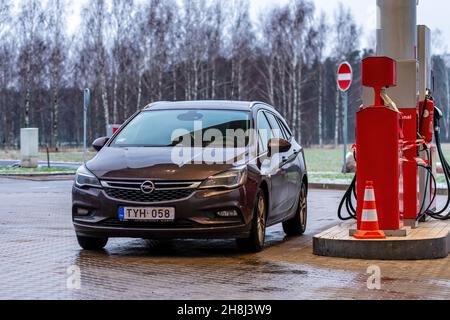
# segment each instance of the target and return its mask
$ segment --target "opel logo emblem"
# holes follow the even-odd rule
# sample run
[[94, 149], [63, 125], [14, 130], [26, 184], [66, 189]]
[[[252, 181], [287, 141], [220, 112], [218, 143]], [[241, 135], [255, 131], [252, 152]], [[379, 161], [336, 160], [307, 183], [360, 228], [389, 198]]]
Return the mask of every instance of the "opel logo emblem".
[[141, 186], [140, 188], [143, 193], [146, 194], [150, 194], [155, 190], [155, 186], [153, 182], [149, 181], [145, 181]]

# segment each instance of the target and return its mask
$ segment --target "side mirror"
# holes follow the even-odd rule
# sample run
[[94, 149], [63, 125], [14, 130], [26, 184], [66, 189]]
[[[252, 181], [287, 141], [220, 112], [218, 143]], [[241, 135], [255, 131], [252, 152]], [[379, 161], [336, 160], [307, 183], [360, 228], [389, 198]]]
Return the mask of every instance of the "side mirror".
[[287, 152], [291, 149], [292, 145], [290, 142], [284, 139], [278, 138], [273, 138], [269, 140], [268, 144], [268, 148], [269, 156], [271, 156], [277, 153], [283, 153]]
[[97, 138], [93, 143], [92, 146], [97, 152], [101, 150], [107, 143], [109, 140], [109, 138], [107, 137]]

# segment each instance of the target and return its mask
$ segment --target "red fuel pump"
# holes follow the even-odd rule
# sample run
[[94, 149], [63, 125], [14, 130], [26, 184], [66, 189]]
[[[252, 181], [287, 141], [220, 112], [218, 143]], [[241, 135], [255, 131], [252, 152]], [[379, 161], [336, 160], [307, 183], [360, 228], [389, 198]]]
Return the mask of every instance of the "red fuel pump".
[[433, 141], [434, 127], [434, 111], [435, 107], [434, 102], [431, 98], [427, 96], [425, 100], [420, 102], [419, 112], [420, 116], [419, 127], [419, 132], [421, 136], [422, 136], [426, 143], [430, 143]]
[[[450, 190], [450, 165], [445, 158], [441, 145], [440, 128], [442, 113], [435, 105], [428, 89], [425, 100], [420, 102], [416, 108], [398, 110], [395, 105], [385, 93], [385, 89], [396, 85], [396, 62], [392, 59], [385, 57], [370, 57], [363, 60], [362, 65], [362, 80], [363, 86], [374, 88], [374, 104], [369, 106], [362, 106], [356, 117], [356, 135], [355, 160], [357, 160], [357, 173], [339, 206], [338, 215], [341, 220], [358, 219], [358, 225], [361, 219], [364, 197], [364, 189], [367, 181], [374, 181], [380, 229], [387, 231], [401, 229], [405, 222], [412, 226], [426, 215], [436, 219], [445, 220], [450, 219], [450, 213], [444, 213], [450, 206], [450, 194], [444, 207], [438, 211], [436, 207], [436, 193], [437, 185], [435, 175], [433, 171], [434, 153], [437, 150], [445, 175], [448, 189]], [[342, 213], [344, 205], [350, 215], [345, 218]], [[354, 206], [353, 197], [357, 199], [357, 207]], [[434, 137], [436, 146], [432, 145]]]
[[356, 138], [357, 180], [356, 186], [357, 200], [357, 213], [358, 221], [360, 223], [363, 205], [366, 181], [373, 181], [376, 195], [380, 230], [399, 230], [402, 226], [400, 212], [403, 208], [400, 199], [400, 185], [402, 181], [402, 172], [401, 159], [403, 155], [402, 148], [403, 135], [402, 130], [402, 114], [394, 108], [386, 106], [382, 97], [383, 89], [396, 85], [396, 61], [387, 57], [370, 57], [363, 60], [362, 65], [362, 80], [363, 86], [374, 88], [374, 106], [363, 106], [356, 116]]

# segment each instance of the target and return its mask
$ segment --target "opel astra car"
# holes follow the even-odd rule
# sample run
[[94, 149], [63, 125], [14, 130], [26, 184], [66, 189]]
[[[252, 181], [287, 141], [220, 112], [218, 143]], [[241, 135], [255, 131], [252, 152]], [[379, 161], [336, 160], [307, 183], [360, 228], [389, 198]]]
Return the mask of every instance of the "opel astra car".
[[285, 233], [290, 236], [300, 235], [305, 232], [307, 220], [307, 201], [308, 181], [303, 149], [296, 141], [290, 128], [280, 114], [272, 106], [259, 102], [192, 101], [188, 102], [163, 102], [151, 104], [133, 116], [110, 138], [99, 138], [92, 145], [98, 152], [95, 158], [78, 169], [73, 188], [73, 221], [78, 241], [81, 247], [87, 250], [100, 250], [106, 246], [108, 239], [112, 237], [154, 239], [199, 239], [234, 238], [243, 250], [257, 252], [263, 249], [267, 227], [282, 223]]

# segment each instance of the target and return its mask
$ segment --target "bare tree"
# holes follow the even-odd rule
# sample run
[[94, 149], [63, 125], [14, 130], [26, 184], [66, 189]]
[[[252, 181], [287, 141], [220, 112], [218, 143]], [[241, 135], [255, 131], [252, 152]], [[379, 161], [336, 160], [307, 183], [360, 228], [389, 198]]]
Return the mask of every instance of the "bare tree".
[[[278, 5], [263, 13], [256, 23], [250, 16], [249, 0], [222, 1], [218, 0], [87, 0], [81, 12], [81, 24], [74, 34], [67, 34], [70, 0], [22, 0], [15, 6], [11, 0], [1, 0], [0, 5], [0, 136], [4, 145], [17, 143], [17, 136], [21, 125], [41, 127], [41, 141], [56, 145], [80, 142], [82, 134], [80, 104], [83, 88], [88, 87], [92, 93], [88, 132], [90, 140], [105, 134], [105, 125], [111, 121], [121, 123], [137, 110], [155, 100], [210, 99], [262, 100], [271, 103], [285, 116], [298, 138], [306, 145], [316, 143], [339, 142], [339, 127], [342, 117], [335, 77], [337, 63], [344, 59], [350, 60], [357, 74], [360, 57], [367, 53], [358, 51], [359, 30], [345, 6], [338, 9], [331, 29], [324, 14], [315, 22], [313, 0], [294, 0], [285, 5]], [[358, 106], [358, 78], [349, 94], [352, 113]], [[448, 74], [448, 68], [444, 65], [442, 74]]]
[[314, 44], [315, 52], [318, 64], [318, 80], [317, 84], [318, 92], [318, 135], [319, 145], [321, 149], [323, 146], [323, 89], [324, 83], [323, 79], [324, 75], [323, 69], [324, 51], [326, 46], [328, 31], [328, 26], [326, 23], [326, 15], [322, 11], [318, 24], [317, 29], [317, 33]]
[[[337, 11], [335, 15], [334, 32], [335, 35], [334, 40], [334, 52], [337, 63], [339, 63], [348, 58], [350, 54], [356, 50], [359, 46], [359, 39], [360, 29], [356, 24], [350, 10], [340, 3]], [[337, 148], [339, 141], [339, 131], [341, 114], [340, 109], [340, 92], [336, 86], [335, 116], [334, 144]], [[335, 82], [337, 84], [337, 78]]]
[[21, 85], [24, 98], [24, 125], [28, 128], [31, 124], [34, 114], [32, 108], [33, 98], [33, 91], [39, 87], [41, 82], [44, 65], [42, 59], [45, 49], [45, 44], [42, 33], [45, 25], [45, 16], [40, 1], [36, 0], [23, 0], [20, 4], [20, 11], [18, 17], [17, 34], [20, 35], [20, 44], [19, 63], [21, 67], [20, 76], [21, 74]]
[[64, 24], [66, 13], [66, 0], [50, 0], [47, 5], [47, 13], [48, 19], [47, 24], [49, 51], [49, 67], [50, 89], [52, 97], [52, 110], [51, 117], [52, 121], [51, 136], [51, 146], [57, 147], [59, 142], [59, 120], [60, 98], [60, 90], [65, 86], [64, 79], [65, 70], [64, 69], [64, 64], [66, 60], [66, 48], [67, 43]]
[[11, 25], [7, 23], [11, 13], [11, 1], [7, 0], [0, 1], [0, 25], [2, 26], [0, 29], [0, 114], [1, 126], [0, 131], [1, 143], [5, 146], [10, 137], [13, 133], [11, 126], [11, 121], [8, 121], [12, 116], [10, 112], [8, 95], [8, 87], [12, 84], [13, 74], [13, 68], [14, 64], [11, 62], [13, 54], [11, 31]]
[[207, 32], [208, 57], [208, 61], [210, 74], [210, 93], [209, 97], [212, 99], [216, 99], [217, 95], [218, 77], [217, 71], [218, 66], [218, 62], [223, 45], [223, 28], [225, 17], [224, 18], [223, 5], [221, 1], [216, 1], [211, 6], [208, 12], [212, 19], [208, 19], [209, 22]]
[[[137, 44], [133, 41], [133, 37], [136, 33], [135, 24], [135, 17], [136, 13], [134, 0], [112, 0], [112, 24], [113, 29], [112, 60], [113, 86], [113, 122], [116, 123], [125, 119], [130, 115], [130, 101], [131, 85], [133, 74], [136, 70], [133, 66], [133, 61], [137, 61]], [[119, 83], [123, 84], [119, 89]]]
[[96, 75], [98, 88], [99, 88], [105, 124], [110, 124], [110, 116], [107, 81], [108, 75], [108, 62], [109, 58], [107, 44], [105, 38], [105, 34], [107, 10], [106, 3], [102, 0], [90, 0], [88, 4], [82, 10], [84, 32], [84, 52], [89, 55], [84, 58], [91, 59], [90, 65], [93, 69], [89, 70]]
[[266, 86], [269, 92], [269, 97], [275, 101], [286, 116], [293, 127], [299, 140], [301, 140], [302, 116], [302, 109], [303, 105], [302, 96], [302, 92], [304, 83], [309, 80], [303, 75], [306, 65], [306, 59], [305, 54], [312, 25], [312, 20], [314, 8], [311, 2], [303, 0], [296, 0], [288, 6], [273, 9], [265, 23], [263, 36], [267, 37], [264, 42], [270, 50], [266, 63], [267, 70], [266, 75]]
[[253, 27], [250, 20], [249, 11], [249, 0], [233, 0], [228, 8], [231, 12], [230, 16], [231, 20], [229, 24], [228, 33], [230, 35], [229, 40], [229, 46], [231, 57], [231, 98], [239, 100], [246, 99], [250, 90], [248, 79], [246, 79], [245, 74], [248, 74], [247, 70], [249, 66], [250, 59], [249, 58], [251, 52], [253, 51], [251, 45], [254, 41]]

